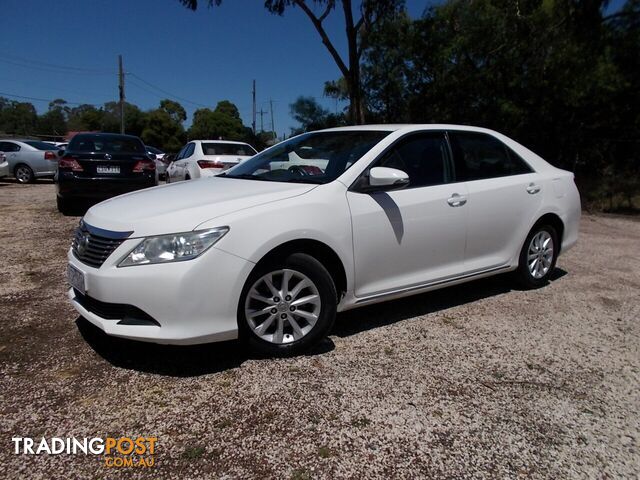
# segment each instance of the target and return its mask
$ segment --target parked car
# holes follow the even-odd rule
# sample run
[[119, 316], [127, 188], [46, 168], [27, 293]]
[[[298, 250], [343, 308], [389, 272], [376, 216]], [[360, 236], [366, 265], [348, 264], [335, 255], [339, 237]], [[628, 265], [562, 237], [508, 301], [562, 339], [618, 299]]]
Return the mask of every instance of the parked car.
[[7, 158], [10, 171], [19, 183], [32, 183], [36, 178], [45, 177], [53, 177], [55, 173], [58, 158], [56, 154], [57, 147], [51, 143], [35, 140], [25, 140], [3, 139], [0, 142], [0, 151], [4, 152]]
[[[159, 343], [190, 344], [241, 338], [255, 348], [273, 355], [300, 352], [329, 334], [337, 312], [511, 271], [525, 288], [541, 287], [552, 277], [557, 257], [577, 242], [581, 202], [571, 173], [554, 167], [534, 153], [506, 136], [487, 129], [450, 125], [380, 126], [340, 127], [301, 135], [276, 145], [208, 181], [168, 185], [114, 199], [90, 208], [80, 224], [68, 256], [69, 299], [81, 315], [110, 335]], [[316, 168], [301, 168], [300, 157]], [[319, 158], [310, 158], [310, 151], [318, 152]], [[287, 159], [297, 162], [287, 167]]]
[[159, 180], [165, 180], [166, 174], [167, 163], [164, 161], [165, 153], [158, 149], [154, 147], [146, 145], [147, 153], [155, 157], [156, 170], [157, 176]]
[[174, 160], [167, 169], [167, 182], [172, 182], [212, 176], [230, 168], [248, 159], [257, 153], [254, 148], [245, 143], [228, 141], [212, 140], [193, 140], [183, 147]]
[[5, 177], [10, 175], [9, 165], [5, 155], [3, 152], [0, 152], [0, 178]]
[[58, 171], [55, 177], [57, 193], [57, 204], [59, 211], [65, 213], [71, 209], [78, 200], [103, 200], [118, 195], [156, 185], [155, 162], [147, 155], [145, 147], [141, 140], [135, 136], [99, 133], [75, 135], [60, 158], [58, 164]]

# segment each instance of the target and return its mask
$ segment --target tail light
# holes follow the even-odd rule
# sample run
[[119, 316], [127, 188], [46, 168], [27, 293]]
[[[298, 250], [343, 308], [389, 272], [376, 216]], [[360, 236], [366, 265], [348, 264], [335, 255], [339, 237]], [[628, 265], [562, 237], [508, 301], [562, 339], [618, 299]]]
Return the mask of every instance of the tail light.
[[141, 160], [137, 162], [134, 166], [132, 171], [135, 173], [139, 173], [147, 171], [155, 171], [156, 165], [155, 167], [155, 162], [152, 160], [147, 159], [145, 160]]
[[221, 168], [225, 167], [223, 163], [218, 161], [202, 160], [198, 160], [197, 163], [198, 164], [200, 168], [204, 169], [209, 168]]
[[44, 155], [44, 159], [47, 160], [57, 160], [57, 155], [53, 152], [49, 151], [45, 151]]
[[70, 170], [74, 171], [79, 172], [83, 171], [83, 167], [79, 163], [77, 160], [69, 158], [61, 158], [58, 163], [58, 170]]

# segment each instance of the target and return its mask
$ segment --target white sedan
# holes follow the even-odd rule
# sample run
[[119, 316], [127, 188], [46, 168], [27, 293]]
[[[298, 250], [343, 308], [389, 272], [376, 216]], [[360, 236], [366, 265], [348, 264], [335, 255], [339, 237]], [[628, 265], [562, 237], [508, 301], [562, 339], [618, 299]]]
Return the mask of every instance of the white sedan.
[[274, 146], [219, 176], [188, 184], [165, 185], [111, 199], [89, 209], [81, 223], [68, 256], [69, 299], [80, 314], [110, 335], [159, 343], [190, 344], [241, 338], [258, 350], [277, 355], [303, 351], [330, 333], [337, 312], [511, 271], [524, 288], [542, 287], [552, 277], [557, 257], [576, 244], [581, 207], [572, 173], [554, 167], [531, 151], [500, 133], [480, 128], [450, 125], [379, 126], [340, 127], [304, 134]]
[[174, 160], [167, 169], [167, 183], [212, 176], [230, 168], [254, 156], [257, 152], [250, 145], [240, 142], [213, 140], [193, 140], [183, 147]]

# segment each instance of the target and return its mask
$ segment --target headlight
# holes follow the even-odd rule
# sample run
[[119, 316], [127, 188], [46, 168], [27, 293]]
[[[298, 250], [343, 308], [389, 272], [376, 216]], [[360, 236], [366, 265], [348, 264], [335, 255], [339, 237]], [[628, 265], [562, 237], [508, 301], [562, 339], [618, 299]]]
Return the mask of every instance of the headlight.
[[213, 245], [229, 231], [229, 227], [218, 227], [212, 229], [151, 237], [146, 238], [137, 246], [119, 263], [119, 267], [138, 265], [163, 263], [190, 260], [200, 255]]

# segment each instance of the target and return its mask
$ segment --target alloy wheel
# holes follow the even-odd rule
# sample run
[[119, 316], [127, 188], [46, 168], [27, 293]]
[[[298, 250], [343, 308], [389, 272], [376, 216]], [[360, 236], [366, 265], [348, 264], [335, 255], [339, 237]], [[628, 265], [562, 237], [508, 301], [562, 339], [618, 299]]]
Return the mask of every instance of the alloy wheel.
[[268, 273], [257, 280], [248, 291], [245, 303], [245, 317], [249, 326], [255, 335], [270, 343], [282, 345], [298, 341], [304, 337], [312, 330], [319, 318], [321, 307], [321, 299], [318, 289], [311, 279], [299, 271], [288, 269], [282, 269]]
[[32, 174], [29, 168], [29, 167], [24, 166], [20, 166], [16, 168], [15, 172], [15, 176], [19, 183], [27, 183], [31, 180]]
[[554, 249], [553, 239], [550, 233], [545, 230], [541, 230], [533, 236], [529, 245], [528, 250], [527, 261], [529, 272], [534, 279], [539, 279], [545, 276], [551, 267], [553, 261]]

